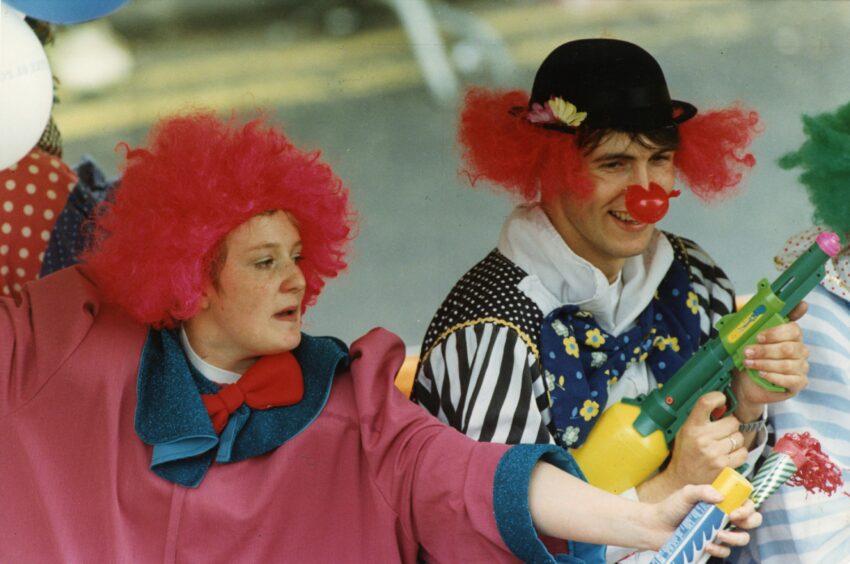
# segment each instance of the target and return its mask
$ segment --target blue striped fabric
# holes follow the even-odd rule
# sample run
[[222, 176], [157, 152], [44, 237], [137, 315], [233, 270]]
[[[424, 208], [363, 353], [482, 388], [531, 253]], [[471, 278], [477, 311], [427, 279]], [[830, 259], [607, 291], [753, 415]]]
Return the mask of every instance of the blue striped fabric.
[[[810, 354], [809, 385], [794, 399], [770, 406], [769, 416], [778, 438], [789, 432], [807, 431], [820, 440], [825, 451], [844, 468], [850, 467], [850, 304], [820, 287], [808, 296], [809, 311], [800, 322]], [[737, 563], [794, 564], [850, 563], [850, 498], [840, 492], [831, 497], [821, 494], [813, 495], [800, 488], [783, 486], [766, 501], [761, 509], [764, 519], [763, 525], [754, 531], [750, 545], [730, 559]], [[844, 469], [844, 481], [850, 481], [850, 471]]]

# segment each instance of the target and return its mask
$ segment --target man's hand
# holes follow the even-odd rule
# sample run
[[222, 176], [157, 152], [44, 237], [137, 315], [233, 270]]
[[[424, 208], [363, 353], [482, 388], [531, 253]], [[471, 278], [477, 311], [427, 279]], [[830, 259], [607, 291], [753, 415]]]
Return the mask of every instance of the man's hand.
[[704, 395], [694, 404], [694, 408], [679, 431], [673, 444], [672, 458], [664, 471], [637, 487], [638, 496], [643, 501], [653, 502], [663, 499], [686, 484], [710, 484], [725, 466], [735, 468], [746, 462], [748, 451], [744, 443], [744, 438], [738, 429], [740, 422], [734, 415], [728, 415], [716, 421], [711, 421], [711, 415], [714, 410], [725, 405], [726, 399], [722, 392], [711, 392]]
[[796, 321], [804, 315], [807, 309], [806, 302], [802, 302], [789, 313], [789, 322], [763, 331], [758, 336], [758, 343], [748, 346], [745, 350], [745, 367], [759, 371], [760, 375], [771, 383], [786, 388], [787, 392], [772, 392], [764, 389], [751, 379], [744, 370], [733, 372], [732, 389], [739, 403], [736, 414], [741, 421], [748, 422], [758, 419], [762, 415], [765, 404], [779, 402], [798, 394], [808, 383], [808, 348], [804, 345], [802, 332]]

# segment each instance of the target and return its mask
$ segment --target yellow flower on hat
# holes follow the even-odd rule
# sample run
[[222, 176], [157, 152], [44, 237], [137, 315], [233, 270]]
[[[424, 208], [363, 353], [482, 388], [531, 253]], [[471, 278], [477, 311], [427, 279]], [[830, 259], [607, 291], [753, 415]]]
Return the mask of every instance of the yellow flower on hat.
[[560, 121], [566, 125], [571, 126], [579, 126], [587, 116], [587, 112], [578, 112], [576, 106], [571, 103], [566, 101], [559, 97], [553, 97], [548, 101], [548, 105], [553, 115]]

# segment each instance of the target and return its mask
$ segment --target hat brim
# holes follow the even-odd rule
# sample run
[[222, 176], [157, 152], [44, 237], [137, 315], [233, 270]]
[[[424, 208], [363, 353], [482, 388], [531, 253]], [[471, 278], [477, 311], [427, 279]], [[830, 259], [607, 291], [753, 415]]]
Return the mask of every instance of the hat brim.
[[683, 101], [675, 100], [671, 100], [672, 110], [672, 120], [674, 124], [678, 125], [690, 119], [695, 116], [697, 112], [697, 108], [691, 104]]
[[582, 127], [612, 129], [626, 131], [647, 131], [675, 127], [697, 115], [697, 108], [689, 103], [677, 100], [670, 100], [671, 111], [669, 115], [659, 108], [632, 109], [625, 111], [620, 115], [606, 114], [602, 120], [594, 120], [598, 116], [591, 111], [586, 121], [580, 126], [570, 126], [560, 123], [546, 123], [534, 124], [544, 128], [569, 133], [575, 133]]

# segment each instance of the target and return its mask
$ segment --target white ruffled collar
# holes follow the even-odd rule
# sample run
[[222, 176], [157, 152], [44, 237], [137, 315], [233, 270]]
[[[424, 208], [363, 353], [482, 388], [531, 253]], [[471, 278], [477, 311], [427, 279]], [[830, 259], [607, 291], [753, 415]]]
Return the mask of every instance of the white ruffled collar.
[[673, 261], [673, 248], [665, 236], [657, 231], [646, 251], [641, 255], [626, 259], [618, 280], [611, 284], [601, 270], [573, 252], [563, 240], [538, 204], [528, 204], [517, 207], [507, 219], [502, 229], [498, 246], [500, 252], [529, 274], [518, 287], [541, 308], [544, 316], [560, 306], [568, 304], [577, 305], [592, 313], [601, 327], [611, 334], [617, 335], [630, 327], [636, 318], [649, 303]]

